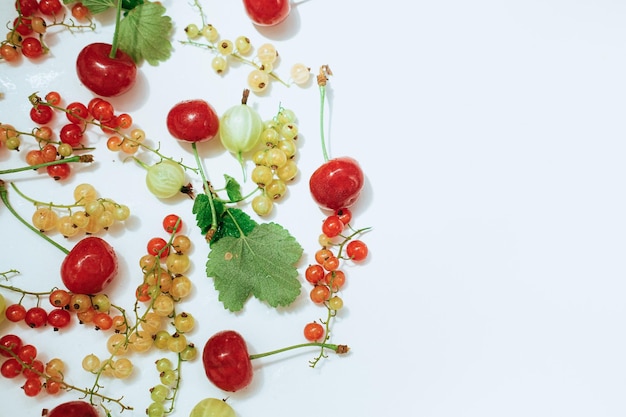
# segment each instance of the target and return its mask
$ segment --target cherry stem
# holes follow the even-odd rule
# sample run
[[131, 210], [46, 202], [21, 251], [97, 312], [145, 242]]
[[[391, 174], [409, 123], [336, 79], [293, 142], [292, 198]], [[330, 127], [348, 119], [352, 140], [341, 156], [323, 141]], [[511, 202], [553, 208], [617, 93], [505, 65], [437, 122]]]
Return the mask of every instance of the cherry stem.
[[116, 13], [115, 26], [111, 50], [109, 56], [111, 58], [115, 58], [118, 49], [119, 37], [119, 29], [121, 18], [122, 0], [117, 0]]
[[211, 211], [211, 217], [212, 219], [211, 226], [207, 232], [206, 237], [205, 235], [207, 241], [210, 241], [217, 230], [217, 214], [214, 201], [213, 192], [210, 186], [204, 171], [199, 155], [197, 148], [197, 143], [193, 141], [192, 146], [193, 154], [202, 180], [203, 186], [204, 191], [207, 196], [209, 200], [209, 204]]
[[0, 198], [9, 211], [22, 223], [41, 237], [47, 241], [67, 255], [70, 251], [46, 235], [32, 225], [23, 218], [18, 214], [10, 203], [8, 197], [8, 190], [3, 180], [0, 180]]
[[59, 164], [68, 163], [88, 163], [93, 162], [93, 155], [88, 154], [86, 155], [76, 155], [71, 157], [59, 159], [52, 161], [39, 164], [23, 166], [24, 167], [13, 168], [4, 170], [0, 170], [0, 175], [13, 173], [31, 170], [35, 170], [46, 167]]
[[320, 347], [325, 349], [329, 349], [334, 351], [338, 354], [344, 354], [349, 351], [349, 347], [346, 345], [341, 345], [325, 343], [317, 342], [312, 342], [308, 343], [298, 344], [275, 350], [263, 353], [257, 354], [253, 354], [249, 355], [249, 359], [252, 360], [276, 354], [295, 349], [309, 347]]
[[333, 75], [328, 65], [325, 65], [320, 68], [319, 76], [318, 74], [317, 79], [320, 95], [320, 135], [323, 154], [324, 160], [326, 163], [330, 158], [327, 149], [325, 136], [324, 119], [324, 114], [326, 98], [326, 85], [328, 81], [328, 76]]

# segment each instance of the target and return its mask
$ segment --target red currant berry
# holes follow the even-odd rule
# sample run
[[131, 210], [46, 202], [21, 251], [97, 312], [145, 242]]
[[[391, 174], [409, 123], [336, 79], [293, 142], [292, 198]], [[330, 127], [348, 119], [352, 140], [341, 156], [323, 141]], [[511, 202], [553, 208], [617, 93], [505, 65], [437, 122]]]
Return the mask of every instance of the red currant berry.
[[71, 166], [67, 163], [58, 163], [60, 164], [51, 165], [47, 166], [46, 169], [49, 176], [56, 180], [65, 180], [70, 176], [71, 172]]
[[48, 314], [46, 310], [40, 307], [33, 307], [28, 309], [26, 313], [25, 319], [24, 319], [27, 325], [32, 328], [37, 328], [46, 325], [47, 321], [47, 316]]
[[71, 315], [69, 311], [65, 309], [61, 308], [56, 308], [51, 311], [48, 315], [47, 319], [47, 323], [54, 328], [54, 331], [58, 331], [59, 329], [64, 328], [68, 326], [71, 320]]
[[74, 147], [79, 146], [83, 136], [83, 130], [81, 126], [74, 123], [70, 123], [62, 127], [59, 135], [61, 142], [66, 143]]
[[344, 228], [344, 224], [337, 215], [332, 215], [327, 217], [324, 221], [322, 225], [322, 232], [327, 236], [331, 238], [337, 236], [342, 232]]
[[38, 38], [32, 37], [26, 37], [22, 42], [22, 54], [29, 58], [37, 58], [43, 55], [44, 51], [43, 46], [41, 42]]
[[169, 249], [166, 241], [162, 238], [156, 237], [151, 239], [150, 239], [147, 245], [147, 249], [148, 253], [155, 256], [159, 256], [162, 259], [166, 258], [169, 253]]
[[336, 214], [344, 225], [348, 225], [350, 222], [352, 218], [352, 212], [347, 208], [343, 208], [336, 210], [335, 214]]
[[18, 322], [24, 320], [26, 313], [26, 309], [23, 305], [19, 304], [12, 304], [7, 307], [5, 311], [5, 315], [8, 320], [12, 322]]
[[88, 108], [83, 104], [79, 102], [71, 102], [66, 108], [67, 111], [66, 114], [67, 119], [72, 123], [76, 124], [80, 124], [84, 123], [87, 118], [88, 118], [89, 114]]
[[8, 334], [0, 337], [0, 355], [4, 357], [11, 357], [17, 354], [18, 350], [22, 347], [22, 341], [20, 337], [16, 335], [12, 334]]
[[0, 373], [3, 377], [8, 378], [14, 378], [22, 373], [22, 366], [16, 358], [10, 358], [3, 362], [0, 368]]
[[319, 340], [323, 338], [325, 332], [324, 327], [320, 324], [316, 322], [312, 322], [306, 324], [304, 328], [304, 337], [308, 340], [314, 342]]
[[346, 248], [346, 252], [349, 258], [355, 261], [361, 261], [365, 259], [368, 254], [368, 247], [363, 241], [359, 240], [354, 240], [349, 242]]
[[163, 220], [163, 227], [166, 232], [171, 234], [173, 233], [177, 233], [181, 230], [182, 226], [182, 219], [178, 215], [174, 214], [168, 214]]

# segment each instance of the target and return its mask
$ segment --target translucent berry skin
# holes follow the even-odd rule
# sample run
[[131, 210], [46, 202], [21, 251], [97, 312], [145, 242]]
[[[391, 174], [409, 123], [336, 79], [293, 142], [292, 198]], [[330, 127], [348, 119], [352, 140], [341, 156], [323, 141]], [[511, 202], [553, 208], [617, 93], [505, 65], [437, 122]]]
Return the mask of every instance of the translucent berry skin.
[[271, 26], [279, 24], [286, 19], [290, 12], [290, 0], [243, 0], [245, 10], [249, 18], [256, 24], [260, 26]]
[[79, 400], [63, 403], [55, 407], [46, 414], [46, 417], [99, 417], [99, 414], [96, 408], [87, 402]]
[[329, 160], [318, 168], [312, 175], [309, 181], [310, 191], [315, 202], [322, 208], [330, 210], [337, 210], [351, 206], [357, 201], [364, 184], [364, 175], [357, 161], [349, 157], [341, 157]]
[[78, 77], [81, 82], [95, 94], [106, 97], [112, 97], [121, 95], [131, 89], [135, 83], [137, 71], [136, 65], [132, 58], [120, 49], [116, 51], [115, 57], [111, 58], [109, 55], [113, 46], [105, 43], [92, 43], [84, 47], [77, 56], [76, 67]]
[[239, 391], [249, 385], [253, 376], [253, 370], [245, 341], [239, 333], [231, 330], [227, 330], [216, 333], [206, 343], [204, 347], [202, 359], [207, 378], [216, 386], [224, 391], [233, 392]]
[[168, 113], [166, 120], [167, 128], [171, 135], [177, 139], [189, 142], [203, 142], [213, 139], [217, 134], [219, 130], [219, 118], [214, 108], [208, 103], [201, 99], [193, 99], [180, 102], [174, 105]]
[[103, 291], [113, 280], [117, 274], [118, 268], [118, 263], [116, 254], [114, 250], [107, 242], [100, 238], [95, 236], [89, 236], [79, 241], [65, 258], [61, 266], [61, 277], [64, 284], [69, 291], [76, 294], [95, 294]]

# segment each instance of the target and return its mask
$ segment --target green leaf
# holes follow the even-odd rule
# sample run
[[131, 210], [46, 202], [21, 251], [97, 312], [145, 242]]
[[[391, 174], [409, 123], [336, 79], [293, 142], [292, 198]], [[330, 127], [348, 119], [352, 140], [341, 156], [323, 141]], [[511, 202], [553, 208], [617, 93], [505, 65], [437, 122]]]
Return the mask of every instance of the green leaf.
[[228, 208], [218, 220], [218, 227], [214, 237], [211, 241], [211, 247], [220, 239], [226, 236], [238, 238], [241, 236], [241, 232], [245, 235], [249, 234], [258, 224], [245, 212], [237, 208]]
[[85, 6], [89, 9], [90, 13], [95, 14], [101, 13], [109, 9], [109, 8], [116, 7], [116, 1], [112, 0], [83, 0], [82, 2], [84, 6]]
[[288, 231], [275, 223], [258, 224], [248, 235], [237, 238], [228, 236], [222, 238], [213, 246], [208, 258], [206, 266], [207, 276], [213, 278], [215, 287], [225, 308], [231, 311], [240, 311], [249, 297], [253, 296], [273, 307], [286, 306], [292, 303], [300, 293], [301, 287], [295, 263], [299, 260], [303, 252], [302, 247]]
[[224, 177], [226, 181], [226, 191], [230, 201], [234, 202], [242, 200], [241, 188], [240, 184], [232, 177], [224, 173]]
[[[202, 234], [206, 234], [211, 227], [213, 220], [209, 198], [206, 194], [197, 194], [194, 200], [194, 204], [192, 208], [192, 212], [196, 217], [196, 225], [201, 229]], [[224, 211], [224, 207], [221, 202], [214, 200], [214, 203], [216, 211], [216, 218], [219, 220]]]
[[173, 27], [171, 17], [163, 15], [166, 11], [165, 7], [159, 4], [150, 2], [139, 5], [128, 12], [127, 16], [120, 21], [119, 32], [119, 48], [131, 56], [136, 63], [146, 60], [150, 65], [156, 65], [160, 62], [167, 60], [170, 56], [173, 48], [170, 39]]

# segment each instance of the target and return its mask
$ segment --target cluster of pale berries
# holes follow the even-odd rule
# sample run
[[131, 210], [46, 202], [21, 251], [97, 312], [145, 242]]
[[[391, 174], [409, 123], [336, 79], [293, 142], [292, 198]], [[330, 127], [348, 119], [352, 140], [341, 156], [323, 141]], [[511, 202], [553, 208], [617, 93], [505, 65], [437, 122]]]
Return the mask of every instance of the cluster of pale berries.
[[65, 237], [71, 237], [80, 233], [87, 234], [96, 234], [104, 230], [108, 230], [115, 222], [125, 221], [130, 215], [130, 210], [128, 206], [120, 204], [109, 198], [100, 198], [94, 186], [87, 183], [83, 183], [76, 186], [73, 195], [76, 203], [69, 205], [48, 204], [38, 203], [32, 217], [32, 225], [43, 232], [59, 232]]
[[[247, 84], [251, 91], [258, 93], [265, 91], [273, 80], [289, 85], [290, 83], [282, 80], [274, 71], [279, 55], [274, 45], [270, 43], [265, 43], [258, 47], [253, 57], [253, 47], [249, 38], [245, 36], [239, 36], [234, 41], [227, 39], [221, 39], [218, 30], [211, 24], [205, 25], [201, 28], [194, 24], [189, 24], [185, 29], [186, 34], [190, 41], [188, 44], [205, 47], [215, 52], [211, 65], [213, 70], [218, 74], [222, 74], [229, 68], [229, 58], [253, 66], [247, 78]], [[306, 85], [310, 78], [310, 68], [300, 62], [292, 66], [290, 72], [290, 82], [299, 85]], [[207, 43], [198, 43], [199, 39], [204, 39]]]
[[251, 179], [261, 189], [261, 193], [253, 198], [251, 205], [253, 210], [260, 216], [265, 216], [271, 214], [274, 202], [282, 198], [287, 191], [287, 184], [295, 178], [298, 172], [298, 168], [296, 160], [298, 131], [295, 114], [291, 109], [281, 108], [276, 117], [266, 122], [265, 127], [261, 134], [261, 140], [262, 148], [253, 153], [252, 160], [255, 165], [251, 173]]

